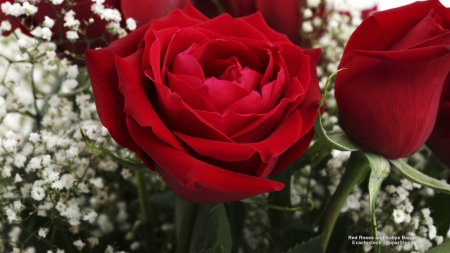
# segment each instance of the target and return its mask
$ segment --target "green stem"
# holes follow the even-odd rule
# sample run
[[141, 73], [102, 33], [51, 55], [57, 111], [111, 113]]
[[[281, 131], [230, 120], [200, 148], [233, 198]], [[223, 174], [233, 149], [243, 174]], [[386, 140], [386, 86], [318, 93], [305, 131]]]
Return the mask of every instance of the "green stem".
[[189, 252], [190, 244], [195, 224], [196, 220], [197, 213], [199, 208], [199, 204], [194, 203], [190, 202], [186, 202], [185, 206], [184, 207], [184, 214], [181, 223], [180, 232], [178, 237], [177, 248], [176, 253], [187, 253]]
[[363, 181], [368, 171], [370, 170], [369, 165], [364, 155], [360, 150], [356, 152], [352, 152], [345, 172], [336, 190], [326, 208], [323, 220], [320, 229], [324, 236], [323, 243], [323, 248], [325, 252], [336, 222], [342, 208], [345, 203], [348, 196], [355, 186]]
[[156, 252], [156, 246], [153, 235], [153, 231], [152, 216], [150, 205], [148, 198], [147, 182], [146, 182], [144, 173], [140, 171], [136, 170], [135, 175], [136, 180], [140, 206], [141, 210], [142, 220], [144, 231], [146, 252]]

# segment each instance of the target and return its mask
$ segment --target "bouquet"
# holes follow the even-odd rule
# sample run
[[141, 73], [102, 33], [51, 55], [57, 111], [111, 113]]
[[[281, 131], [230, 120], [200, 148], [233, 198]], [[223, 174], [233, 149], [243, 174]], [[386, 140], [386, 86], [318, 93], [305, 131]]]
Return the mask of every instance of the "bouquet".
[[384, 11], [358, 10], [344, 1], [322, 0], [250, 0], [246, 1], [228, 0], [1, 0], [0, 51], [0, 252], [30, 253], [121, 252], [229, 253], [252, 252], [288, 253], [307, 252], [444, 252], [450, 246], [450, 187], [448, 183], [450, 163], [450, 10], [437, 0], [423, 1]]

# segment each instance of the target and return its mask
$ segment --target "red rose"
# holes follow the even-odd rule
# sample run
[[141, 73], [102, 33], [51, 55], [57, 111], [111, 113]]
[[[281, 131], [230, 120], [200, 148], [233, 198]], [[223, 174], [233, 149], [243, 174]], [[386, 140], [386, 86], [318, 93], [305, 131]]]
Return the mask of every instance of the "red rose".
[[[103, 47], [108, 45], [107, 43], [98, 39], [100, 36], [106, 32], [105, 27], [107, 22], [92, 13], [91, 8], [93, 2], [84, 0], [73, 0], [74, 5], [69, 7], [69, 5], [65, 2], [59, 5], [54, 5], [50, 2], [46, 2], [42, 1], [35, 4], [38, 10], [34, 16], [30, 16], [22, 15], [18, 17], [8, 17], [14, 29], [19, 28], [26, 34], [30, 35], [28, 30], [20, 24], [20, 19], [24, 20], [28, 26], [37, 26], [42, 24], [46, 16], [54, 20], [55, 23], [51, 30], [53, 34], [52, 39], [54, 41], [58, 44], [58, 48], [61, 52], [67, 50], [78, 55], [82, 55], [88, 46], [85, 41], [88, 39], [97, 39], [90, 43], [89, 48]], [[83, 31], [86, 27], [86, 23], [91, 17], [95, 21], [87, 27], [86, 34], [79, 33], [79, 38], [73, 43], [67, 40], [66, 33], [69, 29], [63, 26], [64, 22], [64, 15], [61, 15], [61, 9], [69, 10], [68, 9], [75, 11], [75, 19], [80, 21], [79, 31]], [[105, 7], [120, 9], [120, 0], [106, 0], [104, 3]], [[14, 0], [0, 0], [0, 3], [10, 2], [14, 4]], [[58, 12], [59, 17], [58, 18], [56, 12]], [[77, 62], [81, 64], [83, 62], [79, 61]]]
[[427, 143], [428, 146], [445, 165], [450, 168], [450, 76], [448, 76], [445, 84], [443, 92], [441, 98], [441, 103], [439, 107], [438, 115], [436, 121], [433, 131], [428, 140]]
[[315, 121], [320, 94], [315, 73], [315, 64], [320, 54], [319, 50], [305, 51], [290, 42], [287, 37], [272, 30], [267, 26], [260, 14], [234, 19], [226, 14], [210, 20], [188, 4], [184, 10], [174, 10], [162, 19], [155, 20], [100, 50], [87, 50], [86, 55], [87, 68], [91, 78], [97, 110], [101, 120], [112, 136], [119, 144], [137, 153], [148, 167], [157, 171], [176, 194], [186, 200], [202, 203], [214, 203], [238, 200], [262, 193], [281, 190], [284, 184], [265, 178], [282, 170], [300, 156], [307, 148], [313, 135], [312, 126]]
[[423, 2], [418, 2], [398, 8], [375, 13], [369, 17], [358, 27], [349, 40], [344, 52], [339, 68], [348, 68], [339, 73], [336, 80], [335, 93], [338, 107], [340, 111], [340, 124], [345, 132], [365, 150], [376, 152], [390, 159], [396, 159], [410, 155], [419, 149], [429, 137], [435, 122], [439, 104], [439, 99], [444, 82], [450, 70], [450, 31], [450, 10], [445, 8], [438, 0]]
[[[300, 33], [300, 26], [302, 22], [301, 9], [298, 0], [276, 0], [278, 1], [270, 0], [219, 0], [226, 12], [235, 17], [240, 17], [252, 14], [258, 11], [262, 13], [268, 25], [277, 31], [285, 34], [294, 42], [298, 41]], [[208, 16], [211, 17], [216, 16], [219, 12], [211, 0], [191, 0], [196, 7]]]

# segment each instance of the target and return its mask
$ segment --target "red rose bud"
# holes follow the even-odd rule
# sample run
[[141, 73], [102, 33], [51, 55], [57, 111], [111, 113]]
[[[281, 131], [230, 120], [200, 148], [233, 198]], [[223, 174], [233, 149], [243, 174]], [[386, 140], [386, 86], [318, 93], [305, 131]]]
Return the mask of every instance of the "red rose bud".
[[420, 148], [428, 138], [434, 126], [439, 105], [439, 100], [444, 82], [450, 70], [450, 31], [450, 10], [445, 8], [438, 0], [419, 2], [398, 8], [375, 13], [364, 21], [352, 35], [345, 49], [339, 68], [347, 68], [337, 74], [335, 89], [337, 104], [340, 111], [340, 124], [345, 132], [365, 150], [378, 153], [390, 159], [394, 159], [409, 156]]
[[428, 140], [427, 143], [428, 146], [443, 163], [450, 169], [450, 75], [446, 81], [442, 95], [438, 113], [435, 125], [433, 131]]
[[[234, 17], [243, 17], [254, 13], [258, 11], [261, 12], [269, 26], [279, 32], [285, 34], [294, 42], [298, 41], [300, 33], [300, 26], [302, 22], [302, 19], [300, 11], [301, 9], [297, 0], [276, 0], [278, 1], [270, 0], [220, 0], [221, 5], [225, 11]], [[219, 12], [211, 0], [191, 0], [192, 3], [207, 16], [212, 17], [216, 16]]]
[[239, 200], [262, 193], [281, 190], [284, 184], [265, 178], [279, 172], [302, 155], [309, 145], [313, 135], [312, 127], [317, 113], [317, 104], [321, 97], [315, 73], [316, 64], [321, 50], [303, 50], [294, 44], [284, 35], [278, 33], [268, 27], [260, 13], [234, 20], [228, 13], [209, 20], [189, 4], [184, 9], [170, 12], [163, 19], [155, 19], [101, 50], [87, 50], [86, 55], [87, 68], [91, 79], [95, 101], [100, 119], [111, 135], [119, 144], [137, 153], [146, 165], [159, 173], [173, 191], [183, 199], [200, 203], [213, 203]]

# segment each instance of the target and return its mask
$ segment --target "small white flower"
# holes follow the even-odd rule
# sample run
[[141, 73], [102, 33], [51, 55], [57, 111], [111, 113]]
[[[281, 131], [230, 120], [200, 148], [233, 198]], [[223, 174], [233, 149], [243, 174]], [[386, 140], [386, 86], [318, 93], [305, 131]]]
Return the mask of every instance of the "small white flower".
[[52, 30], [51, 32], [50, 28], [46, 27], [44, 27], [41, 29], [42, 37], [43, 39], [47, 40], [51, 40], [52, 34]]
[[46, 196], [45, 191], [42, 187], [37, 186], [33, 186], [32, 190], [31, 191], [31, 197], [36, 200], [38, 201], [42, 200]]
[[16, 200], [18, 201], [14, 201], [13, 205], [13, 209], [18, 212], [22, 210], [24, 206], [23, 205], [20, 200]]
[[405, 219], [405, 214], [402, 210], [394, 209], [393, 214], [395, 224], [396, 223], [402, 223]]
[[40, 135], [37, 133], [30, 133], [29, 137], [29, 141], [33, 143], [38, 143], [36, 142], [40, 141]]
[[76, 158], [78, 156], [79, 152], [77, 147], [72, 146], [66, 151], [68, 158], [73, 159], [71, 158]]
[[89, 182], [96, 187], [96, 188], [101, 189], [104, 187], [103, 180], [101, 177], [96, 177], [98, 178], [93, 178], [89, 179]]
[[428, 227], [429, 229], [428, 235], [430, 239], [434, 239], [436, 237], [437, 233], [436, 227], [433, 225], [431, 225]]
[[40, 237], [45, 238], [48, 232], [49, 232], [49, 228], [41, 228], [43, 227], [39, 228], [38, 234]]
[[65, 1], [63, 0], [51, 0], [51, 2], [55, 5], [59, 5]]
[[311, 22], [306, 21], [304, 22], [303, 22], [302, 26], [302, 30], [307, 33], [312, 32], [314, 29], [311, 23]]
[[18, 174], [15, 175], [15, 180], [14, 181], [15, 183], [19, 183], [23, 181], [22, 177]]
[[83, 220], [88, 221], [90, 222], [88, 223], [92, 223], [90, 224], [94, 223], [96, 218], [97, 218], [98, 214], [94, 211], [90, 211], [89, 213], [83, 216]]
[[127, 29], [129, 29], [131, 31], [135, 30], [137, 28], [136, 21], [132, 18], [131, 17], [126, 20]]
[[404, 200], [409, 196], [409, 192], [404, 188], [402, 186], [398, 186], [396, 190], [396, 191], [399, 196], [400, 200]]
[[55, 22], [52, 18], [50, 18], [47, 16], [43, 17], [46, 19], [43, 21], [42, 26], [46, 27], [51, 28], [54, 26]]
[[125, 168], [123, 169], [122, 170], [121, 174], [125, 180], [126, 179], [127, 179], [131, 177], [131, 174], [129, 169]]
[[78, 86], [78, 81], [75, 79], [68, 79], [64, 81], [63, 81], [62, 85], [65, 89], [66, 91], [70, 91], [74, 89]]
[[1, 4], [1, 8], [2, 10], [5, 14], [17, 17], [21, 15], [25, 14], [25, 9], [19, 4], [21, 3], [16, 3], [12, 4], [8, 2]]
[[16, 154], [14, 158], [14, 166], [18, 167], [19, 168], [23, 168], [25, 164], [26, 160], [26, 156], [25, 156], [22, 154]]
[[409, 180], [405, 179], [402, 179], [401, 181], [402, 187], [406, 189], [407, 190], [411, 190], [413, 189], [413, 185], [412, 184]]
[[437, 236], [436, 235], [435, 240], [437, 244], [438, 245], [442, 244], [443, 240], [444, 240], [443, 236]]
[[22, 7], [23, 7], [24, 10], [26, 15], [33, 15], [37, 12], [38, 8], [36, 6], [32, 5], [28, 2], [24, 2]]
[[67, 78], [73, 79], [77, 77], [79, 73], [78, 68], [78, 66], [76, 65], [72, 65], [68, 67], [67, 68], [66, 70], [67, 74]]
[[86, 243], [84, 243], [80, 240], [78, 240], [74, 242], [73, 245], [76, 246], [79, 251], [80, 251], [84, 248], [85, 244]]
[[79, 38], [78, 33], [75, 31], [67, 31], [66, 34], [67, 39], [71, 40], [75, 40]]
[[39, 26], [35, 27], [30, 33], [31, 34], [34, 36], [39, 38], [43, 36], [42, 28]]
[[40, 169], [42, 168], [41, 161], [42, 163], [42, 158], [38, 157], [33, 157], [28, 164], [28, 166], [32, 169]]
[[431, 212], [429, 208], [425, 208], [421, 210], [422, 213], [424, 217], [425, 218], [429, 217]]
[[0, 29], [3, 31], [10, 31], [12, 28], [11, 23], [9, 21], [5, 20], [1, 22]]

